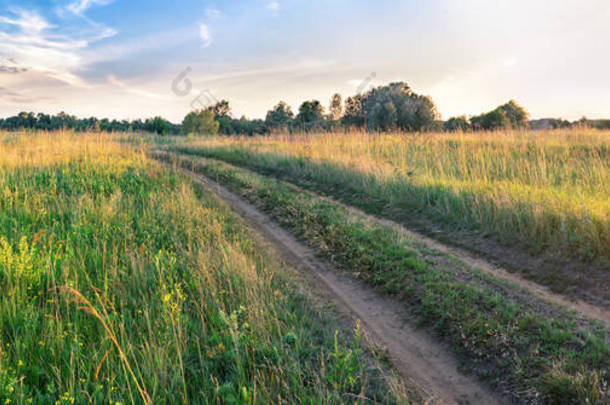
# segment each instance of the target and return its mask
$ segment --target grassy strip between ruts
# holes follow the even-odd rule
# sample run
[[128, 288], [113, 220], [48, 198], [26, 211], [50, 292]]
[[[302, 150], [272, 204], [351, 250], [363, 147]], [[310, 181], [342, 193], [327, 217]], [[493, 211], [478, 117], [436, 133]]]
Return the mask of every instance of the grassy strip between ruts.
[[393, 389], [360, 347], [358, 333], [335, 334], [336, 320], [312, 302], [292, 274], [262, 248], [238, 219], [203, 190], [175, 172], [150, 161], [144, 154], [121, 146], [103, 135], [68, 137], [55, 134], [6, 139], [0, 139], [7, 154], [0, 155], [0, 363], [0, 404], [145, 403], [344, 403], [365, 402], [364, 397], [387, 403], [404, 402], [399, 389]]
[[419, 253], [411, 248], [403, 236], [391, 228], [365, 222], [340, 205], [298, 190], [287, 184], [211, 159], [186, 158], [179, 163], [218, 181], [270, 214], [281, 224], [288, 227], [335, 264], [394, 294], [400, 295], [422, 324], [431, 326], [451, 344], [467, 366], [500, 390], [508, 392], [521, 400], [546, 403], [605, 403], [609, 401], [607, 369], [610, 365], [610, 353], [606, 328], [591, 322], [585, 325], [568, 315], [549, 318], [476, 282], [474, 273], [472, 282], [459, 281], [450, 271], [434, 267], [421, 258]]
[[[401, 173], [409, 171], [396, 169], [394, 174], [377, 175], [377, 165], [383, 166], [384, 159], [372, 162], [363, 156], [365, 169], [358, 169], [357, 164], [339, 164], [340, 158], [320, 161], [297, 155], [249, 148], [247, 139], [242, 146], [230, 137], [228, 141], [206, 141], [192, 144], [170, 146], [170, 150], [186, 154], [222, 160], [264, 175], [278, 178], [357, 207], [370, 214], [388, 218], [406, 225], [441, 241], [473, 251], [540, 284], [548, 286], [554, 291], [597, 304], [606, 305], [610, 296], [603, 286], [610, 263], [607, 237], [593, 237], [608, 234], [609, 220], [594, 220], [587, 215], [579, 219], [588, 205], [582, 202], [583, 209], [562, 209], [554, 198], [564, 202], [571, 201], [566, 195], [578, 195], [566, 191], [554, 195], [552, 186], [543, 194], [551, 200], [540, 201], [528, 200], [527, 193], [517, 198], [509, 192], [513, 188], [497, 185], [470, 190], [455, 184], [468, 184], [458, 180], [442, 185], [433, 180], [431, 185]], [[592, 255], [586, 252], [595, 246], [598, 252]], [[584, 257], [592, 258], [597, 255], [597, 259], [590, 261]], [[589, 242], [583, 235], [592, 236]], [[345, 151], [336, 151], [339, 156]], [[427, 178], [435, 178], [431, 173]]]

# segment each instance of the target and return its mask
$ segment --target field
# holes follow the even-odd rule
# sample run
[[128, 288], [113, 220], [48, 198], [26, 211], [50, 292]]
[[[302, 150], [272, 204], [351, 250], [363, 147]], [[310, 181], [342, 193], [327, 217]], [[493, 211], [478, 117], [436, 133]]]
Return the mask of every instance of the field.
[[97, 134], [12, 134], [0, 134], [0, 403], [4, 404], [141, 403], [320, 403], [355, 402], [360, 396], [386, 403], [405, 402], [404, 392], [362, 347], [359, 329], [337, 328], [340, 323], [305, 289], [295, 272], [281, 263], [225, 205], [183, 176], [149, 159], [143, 149], [110, 136]]
[[[370, 213], [400, 221], [441, 239], [478, 252], [508, 267], [561, 292], [577, 284], [594, 291], [610, 270], [610, 133], [584, 129], [580, 130], [523, 133], [499, 132], [470, 134], [372, 135], [363, 133], [280, 136], [260, 138], [219, 138], [195, 140], [173, 147], [175, 151], [218, 159], [268, 175], [274, 176], [356, 206]], [[608, 286], [593, 293], [596, 302], [607, 306], [610, 302]]]
[[[463, 366], [518, 402], [566, 403], [604, 403], [607, 393], [607, 370], [610, 365], [610, 350], [607, 325], [600, 324], [548, 304], [509, 282], [484, 273], [461, 262], [457, 258], [440, 254], [397, 230], [354, 212], [350, 208], [274, 179], [264, 177], [217, 160], [184, 155], [177, 158], [177, 164], [216, 180], [269, 214], [280, 224], [288, 228], [339, 268], [375, 287], [382, 292], [399, 298], [406, 313], [421, 326], [428, 327], [433, 335], [445, 340], [462, 360]], [[171, 155], [159, 154], [160, 158], [171, 160]]]
[[[0, 404], [167, 403], [265, 404], [270, 403], [457, 403], [610, 404], [610, 316], [608, 305], [610, 138], [607, 132], [582, 132], [388, 135], [344, 134], [285, 135], [260, 138], [221, 137], [209, 138], [156, 137], [144, 134], [0, 133], [0, 350]], [[512, 267], [509, 273], [490, 260], [516, 264], [515, 257], [538, 271]], [[578, 285], [572, 289], [560, 288], [561, 283]], [[555, 294], [539, 284], [553, 285]]]

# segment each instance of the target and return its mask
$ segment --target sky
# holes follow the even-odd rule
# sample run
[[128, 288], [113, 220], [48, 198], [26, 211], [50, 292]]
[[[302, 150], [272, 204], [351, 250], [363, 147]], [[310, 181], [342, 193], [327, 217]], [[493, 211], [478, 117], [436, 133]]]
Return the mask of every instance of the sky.
[[326, 107], [335, 92], [347, 97], [374, 86], [405, 80], [416, 93], [431, 95], [444, 119], [458, 115], [475, 115], [513, 99], [527, 108], [532, 117], [610, 118], [610, 2], [606, 0], [351, 0], [242, 0], [220, 1], [190, 0], [173, 1], [151, 0], [0, 0], [0, 118], [24, 111], [55, 113], [62, 111], [82, 117], [94, 116], [122, 119], [144, 118], [159, 115], [178, 123], [191, 110], [221, 99], [229, 100], [235, 117], [261, 118], [281, 99], [297, 110], [302, 101], [318, 98]]

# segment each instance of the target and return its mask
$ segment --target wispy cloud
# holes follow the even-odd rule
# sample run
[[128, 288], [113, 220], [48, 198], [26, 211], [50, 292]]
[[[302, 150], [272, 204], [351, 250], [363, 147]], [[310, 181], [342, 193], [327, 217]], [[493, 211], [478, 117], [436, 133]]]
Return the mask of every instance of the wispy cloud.
[[81, 64], [81, 60], [76, 51], [86, 46], [88, 41], [82, 40], [75, 40], [47, 32], [53, 26], [40, 16], [36, 14], [22, 10], [16, 10], [13, 16], [9, 17], [5, 16], [0, 16], [0, 22], [14, 28], [0, 33], [0, 55], [17, 62], [12, 65], [16, 69], [27, 69], [70, 84], [83, 85], [82, 81], [73, 73]]
[[224, 14], [219, 10], [215, 8], [208, 8], [205, 10], [205, 14], [206, 18], [211, 19], [216, 19], [221, 18]]
[[22, 10], [18, 10], [13, 17], [0, 16], [0, 23], [2, 23], [20, 28], [24, 34], [31, 35], [35, 35], [40, 34], [43, 30], [54, 27], [38, 15], [37, 14]]
[[152, 99], [166, 101], [171, 100], [171, 97], [166, 96], [158, 94], [145, 90], [140, 89], [132, 86], [118, 79], [113, 74], [109, 74], [107, 78], [108, 83], [116, 87], [123, 89], [123, 90], [136, 95], [141, 96]]
[[207, 48], [208, 47], [212, 44], [213, 40], [208, 27], [207, 25], [201, 22], [199, 24], [199, 34], [201, 39], [203, 43], [203, 48]]
[[114, 0], [79, 0], [69, 3], [65, 8], [75, 14], [80, 15], [84, 13], [87, 9], [94, 5], [106, 5], [112, 2]]
[[[86, 83], [78, 76], [78, 71], [84, 66], [85, 62], [80, 53], [92, 43], [116, 34], [115, 30], [92, 23], [94, 28], [87, 35], [83, 34], [76, 38], [62, 34], [62, 27], [50, 24], [46, 19], [37, 13], [20, 9], [16, 9], [7, 15], [0, 15], [0, 28], [5, 28], [0, 31], [0, 57], [4, 57], [9, 63], [2, 63], [3, 67], [0, 71], [6, 73], [18, 73], [27, 71], [39, 78], [46, 78], [60, 81], [72, 85], [86, 87]], [[90, 3], [80, 1], [80, 5], [86, 8]]]
[[273, 11], [279, 11], [280, 7], [280, 3], [277, 1], [267, 1], [266, 4], [266, 8]]

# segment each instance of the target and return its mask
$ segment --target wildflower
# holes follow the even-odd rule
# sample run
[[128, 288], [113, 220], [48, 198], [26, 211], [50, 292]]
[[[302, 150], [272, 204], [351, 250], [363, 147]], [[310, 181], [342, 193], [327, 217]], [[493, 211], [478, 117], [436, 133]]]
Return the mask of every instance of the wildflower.
[[19, 360], [18, 363], [18, 367], [23, 367], [24, 364], [22, 360]]

